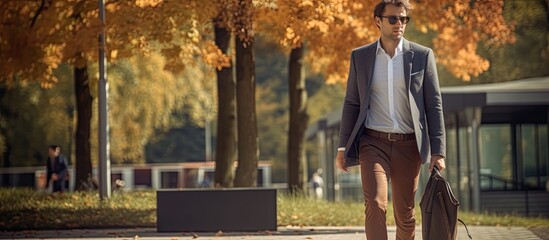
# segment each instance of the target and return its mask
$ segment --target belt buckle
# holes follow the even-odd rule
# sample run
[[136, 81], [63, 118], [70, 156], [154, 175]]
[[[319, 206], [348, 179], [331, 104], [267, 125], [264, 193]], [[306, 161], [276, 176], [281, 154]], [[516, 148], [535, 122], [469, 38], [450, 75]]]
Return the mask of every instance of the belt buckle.
[[388, 140], [394, 142], [399, 140], [397, 139], [392, 139], [391, 137], [391, 133], [388, 133], [388, 137], [387, 135]]

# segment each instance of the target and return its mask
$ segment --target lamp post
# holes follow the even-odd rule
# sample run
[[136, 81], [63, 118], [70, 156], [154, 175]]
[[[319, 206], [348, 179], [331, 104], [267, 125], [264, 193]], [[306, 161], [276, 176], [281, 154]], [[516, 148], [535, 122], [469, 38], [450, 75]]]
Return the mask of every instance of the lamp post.
[[108, 85], [106, 77], [106, 62], [105, 49], [106, 45], [105, 40], [105, 7], [104, 0], [99, 0], [99, 16], [101, 23], [101, 31], [99, 37], [99, 70], [98, 93], [98, 104], [99, 108], [98, 115], [99, 122], [98, 133], [99, 163], [99, 194], [101, 199], [109, 198], [111, 193], [110, 159], [109, 156], [109, 138], [107, 110], [108, 89]]

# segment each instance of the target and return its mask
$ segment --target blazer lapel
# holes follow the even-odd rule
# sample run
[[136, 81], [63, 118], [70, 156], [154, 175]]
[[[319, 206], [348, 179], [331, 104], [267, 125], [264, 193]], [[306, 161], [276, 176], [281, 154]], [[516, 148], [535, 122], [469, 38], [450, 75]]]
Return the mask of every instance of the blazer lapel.
[[369, 93], [370, 91], [372, 79], [373, 79], [376, 54], [377, 45], [377, 41], [376, 43], [371, 45], [371, 47], [369, 47], [365, 53], [366, 54], [365, 58], [366, 62], [365, 67], [366, 65], [366, 93]]
[[413, 58], [414, 53], [410, 48], [410, 42], [405, 39], [403, 39], [403, 61], [404, 77], [406, 85], [407, 91], [410, 91], [411, 77], [411, 73]]

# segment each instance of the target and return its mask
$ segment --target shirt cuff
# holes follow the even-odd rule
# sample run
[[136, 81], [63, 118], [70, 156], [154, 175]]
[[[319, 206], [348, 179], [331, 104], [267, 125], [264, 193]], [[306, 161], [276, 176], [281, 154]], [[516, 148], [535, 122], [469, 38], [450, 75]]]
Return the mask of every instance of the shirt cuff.
[[344, 152], [346, 148], [344, 147], [340, 147], [336, 150], [341, 151], [343, 151]]

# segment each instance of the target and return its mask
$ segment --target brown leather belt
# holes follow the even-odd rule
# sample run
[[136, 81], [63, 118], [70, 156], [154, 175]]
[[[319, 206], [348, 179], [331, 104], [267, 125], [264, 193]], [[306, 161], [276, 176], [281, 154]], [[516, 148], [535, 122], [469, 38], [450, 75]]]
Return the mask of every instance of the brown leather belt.
[[415, 134], [413, 133], [408, 134], [394, 133], [390, 133], [382, 132], [371, 129], [365, 128], [365, 134], [369, 136], [375, 137], [388, 140], [391, 141], [404, 141], [415, 140]]

